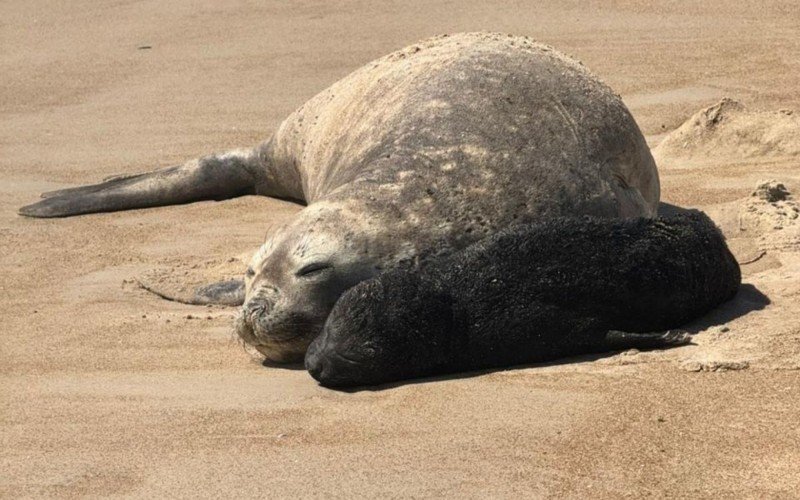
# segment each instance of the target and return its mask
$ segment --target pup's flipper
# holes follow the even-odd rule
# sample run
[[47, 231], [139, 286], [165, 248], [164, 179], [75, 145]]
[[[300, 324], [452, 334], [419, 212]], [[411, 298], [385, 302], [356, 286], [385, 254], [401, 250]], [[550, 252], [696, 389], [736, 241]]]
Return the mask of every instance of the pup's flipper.
[[639, 333], [632, 333], [613, 330], [609, 330], [603, 341], [603, 347], [608, 351], [630, 349], [634, 348], [639, 349], [661, 349], [680, 346], [691, 343], [691, 335], [687, 332], [683, 330], [669, 330], [665, 332]]

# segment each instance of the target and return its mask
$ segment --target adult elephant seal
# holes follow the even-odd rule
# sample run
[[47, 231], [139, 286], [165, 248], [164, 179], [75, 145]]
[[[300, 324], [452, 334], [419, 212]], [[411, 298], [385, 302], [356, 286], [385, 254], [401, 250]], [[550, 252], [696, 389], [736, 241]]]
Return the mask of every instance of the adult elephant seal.
[[182, 203], [206, 199], [219, 200], [247, 194], [293, 199], [307, 204], [292, 223], [270, 235], [247, 269], [244, 304], [237, 326], [238, 333], [273, 362], [297, 361], [320, 330], [334, 303], [346, 289], [389, 268], [420, 265], [432, 257], [447, 254], [513, 224], [557, 216], [586, 214], [604, 217], [654, 216], [659, 199], [659, 183], [655, 164], [638, 127], [619, 97], [576, 61], [528, 38], [486, 33], [466, 33], [428, 39], [365, 65], [307, 102], [285, 120], [271, 138], [254, 149], [209, 156], [179, 166], [145, 174], [111, 179], [101, 184], [46, 193], [43, 201], [20, 209], [20, 214], [36, 217], [53, 217]]

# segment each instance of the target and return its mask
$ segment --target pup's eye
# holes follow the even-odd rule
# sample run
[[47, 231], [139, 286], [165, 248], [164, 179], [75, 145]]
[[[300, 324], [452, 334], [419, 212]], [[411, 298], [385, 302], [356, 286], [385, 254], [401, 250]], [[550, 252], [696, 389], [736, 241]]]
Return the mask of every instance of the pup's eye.
[[255, 275], [255, 271], [250, 267], [248, 267], [245, 274], [249, 278], [254, 276]]
[[321, 272], [334, 266], [330, 263], [324, 262], [319, 262], [315, 263], [311, 263], [304, 266], [295, 273], [299, 277], [307, 277]]

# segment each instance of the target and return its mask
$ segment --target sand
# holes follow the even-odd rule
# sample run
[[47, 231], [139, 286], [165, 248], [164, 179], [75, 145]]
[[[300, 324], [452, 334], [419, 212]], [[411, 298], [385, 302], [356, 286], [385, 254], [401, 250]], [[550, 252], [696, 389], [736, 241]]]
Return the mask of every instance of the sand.
[[[536, 2], [438, 1], [360, 2], [70, 1], [8, 0], [0, 4], [0, 335], [2, 389], [1, 496], [278, 497], [668, 497], [788, 498], [800, 495], [800, 247], [791, 211], [800, 197], [800, 162], [790, 110], [800, 113], [800, 14], [796, 2], [636, 2]], [[132, 280], [143, 277], [178, 287], [237, 272], [242, 260], [259, 245], [270, 226], [290, 218], [298, 206], [257, 197], [56, 220], [29, 220], [15, 213], [43, 191], [179, 163], [205, 153], [254, 144], [268, 136], [282, 118], [308, 98], [368, 60], [432, 34], [478, 29], [527, 34], [578, 57], [622, 95], [657, 153], [666, 203], [706, 209], [723, 228], [743, 266], [745, 285], [736, 300], [689, 326], [695, 344], [664, 352], [631, 352], [350, 393], [320, 389], [303, 370], [262, 366], [231, 337], [231, 309], [188, 306], [165, 301], [139, 289]], [[747, 109], [711, 131], [682, 123], [727, 96]], [[755, 186], [769, 180], [784, 184], [793, 197], [775, 200]], [[761, 147], [766, 137], [783, 147]]]

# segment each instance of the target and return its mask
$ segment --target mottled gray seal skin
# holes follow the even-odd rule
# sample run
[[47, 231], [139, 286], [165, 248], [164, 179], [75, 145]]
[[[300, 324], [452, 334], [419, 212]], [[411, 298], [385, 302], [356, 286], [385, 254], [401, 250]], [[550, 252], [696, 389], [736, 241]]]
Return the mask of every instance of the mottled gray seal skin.
[[269, 140], [255, 148], [206, 157], [178, 167], [48, 194], [44, 200], [21, 209], [20, 214], [37, 217], [55, 217], [256, 194], [297, 200], [307, 204], [292, 223], [272, 235], [253, 258], [246, 276], [246, 298], [237, 326], [240, 336], [273, 361], [297, 361], [317, 334], [335, 301], [346, 289], [391, 267], [423, 265], [429, 258], [446, 255], [513, 224], [564, 215], [593, 215], [603, 217], [654, 217], [659, 199], [659, 183], [656, 168], [641, 132], [619, 97], [578, 62], [528, 38], [489, 33], [465, 33], [426, 40], [371, 62], [320, 93], [288, 117]]
[[323, 386], [340, 387], [377, 384], [412, 378], [553, 360], [561, 357], [619, 349], [663, 347], [688, 342], [688, 334], [662, 331], [675, 328], [708, 312], [735, 295], [742, 281], [739, 266], [713, 222], [702, 213], [692, 213], [665, 218], [645, 219], [558, 218], [506, 230], [444, 260], [417, 270], [394, 270], [359, 284], [344, 293], [331, 312], [322, 333], [309, 347], [305, 360], [307, 369]]

